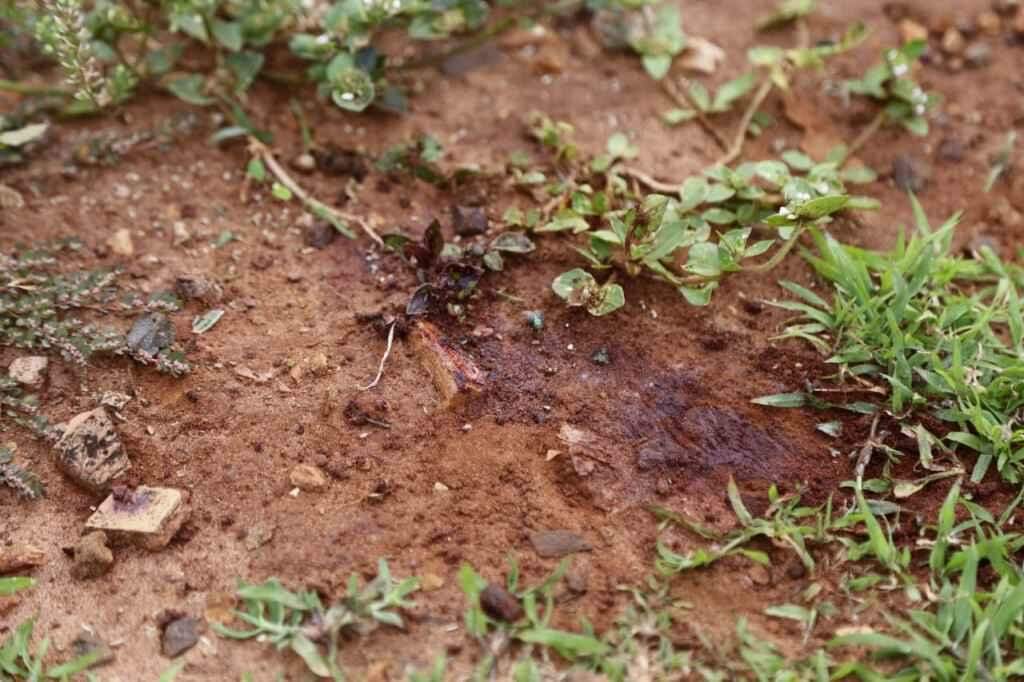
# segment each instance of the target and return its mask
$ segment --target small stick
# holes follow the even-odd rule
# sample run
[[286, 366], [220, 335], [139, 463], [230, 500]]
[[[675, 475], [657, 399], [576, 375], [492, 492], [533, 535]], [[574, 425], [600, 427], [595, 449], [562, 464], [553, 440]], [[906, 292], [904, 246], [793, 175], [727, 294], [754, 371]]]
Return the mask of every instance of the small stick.
[[723, 165], [729, 165], [739, 157], [742, 151], [750, 124], [758, 109], [770, 93], [773, 87], [773, 83], [770, 78], [766, 78], [757, 91], [741, 120], [731, 146], [725, 154], [715, 162], [714, 166]]
[[681, 183], [675, 183], [659, 181], [640, 169], [627, 166], [617, 165], [612, 169], [618, 172], [634, 179], [656, 192], [670, 194], [676, 194], [680, 191]]
[[357, 387], [361, 391], [366, 391], [375, 387], [381, 379], [384, 371], [385, 365], [391, 351], [393, 342], [395, 328], [397, 323], [393, 322], [390, 327], [388, 335], [386, 349], [381, 359], [376, 377], [374, 379], [371, 383], [363, 387]]
[[669, 76], [661, 80], [662, 89], [680, 106], [688, 106], [695, 112], [697, 121], [714, 140], [723, 152], [729, 149], [728, 143], [717, 129], [712, 124], [685, 87], [680, 88]]
[[847, 160], [853, 157], [856, 152], [858, 152], [881, 127], [885, 122], [887, 115], [884, 109], [879, 112], [851, 144], [848, 149], [846, 156]]
[[268, 147], [254, 138], [250, 138], [250, 151], [261, 159], [276, 177], [278, 181], [295, 195], [315, 213], [337, 223], [344, 223], [351, 222], [357, 224], [374, 242], [383, 247], [384, 243], [381, 238], [365, 220], [357, 216], [340, 212], [312, 197], [301, 188], [298, 184], [277, 161]]

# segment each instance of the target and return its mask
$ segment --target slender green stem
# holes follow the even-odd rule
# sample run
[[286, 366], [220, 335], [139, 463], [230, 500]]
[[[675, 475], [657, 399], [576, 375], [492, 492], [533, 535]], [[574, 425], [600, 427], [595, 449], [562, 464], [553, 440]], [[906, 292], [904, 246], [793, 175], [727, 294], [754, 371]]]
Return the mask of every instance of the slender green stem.
[[729, 150], [715, 162], [714, 166], [728, 166], [741, 155], [751, 121], [759, 108], [770, 93], [774, 86], [772, 79], [766, 77], [752, 99], [740, 122]]
[[846, 157], [848, 159], [852, 158], [880, 129], [887, 119], [887, 112], [882, 108], [872, 120], [851, 144], [848, 149]]
[[34, 95], [71, 96], [72, 92], [66, 89], [55, 86], [34, 84], [25, 82], [0, 79], [0, 91], [10, 92], [19, 94]]

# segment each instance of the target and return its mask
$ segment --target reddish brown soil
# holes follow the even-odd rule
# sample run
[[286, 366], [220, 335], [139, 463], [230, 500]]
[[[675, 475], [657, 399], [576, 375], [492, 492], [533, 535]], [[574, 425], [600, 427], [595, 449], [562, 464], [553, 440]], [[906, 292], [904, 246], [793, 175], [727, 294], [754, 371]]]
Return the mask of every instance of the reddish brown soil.
[[[148, 93], [111, 118], [56, 125], [51, 143], [29, 163], [0, 177], [25, 195], [27, 207], [3, 213], [0, 246], [72, 234], [86, 241], [81, 265], [123, 265], [129, 285], [145, 291], [166, 288], [179, 273], [200, 273], [225, 282], [229, 311], [211, 332], [195, 338], [188, 327], [199, 306], [173, 316], [195, 372], [180, 381], [119, 361], [98, 361], [84, 369], [56, 362], [44, 406], [58, 420], [94, 406], [93, 393], [118, 389], [134, 395], [120, 428], [134, 463], [128, 482], [189, 489], [196, 511], [184, 537], [157, 554], [123, 548], [110, 575], [90, 583], [71, 580], [65, 548], [73, 546], [96, 499], [63, 480], [43, 447], [8, 425], [0, 429], [49, 484], [49, 497], [31, 504], [0, 493], [0, 542], [40, 545], [49, 561], [34, 573], [40, 584], [4, 615], [0, 630], [34, 614], [59, 655], [85, 624], [119, 647], [102, 679], [153, 680], [170, 663], [159, 655], [158, 613], [169, 607], [198, 615], [221, 604], [239, 579], [257, 582], [271, 575], [336, 596], [350, 572], [372, 575], [378, 557], [387, 557], [396, 575], [438, 576], [441, 588], [419, 594], [408, 634], [382, 631], [344, 651], [345, 664], [380, 679], [400, 679], [407, 666], [423, 666], [445, 648], [459, 668], [478, 654], [461, 629], [463, 603], [455, 575], [462, 561], [498, 580], [513, 553], [534, 581], [556, 564], [536, 557], [527, 537], [533, 530], [566, 528], [581, 533], [594, 547], [572, 569], [587, 573], [588, 592], [560, 606], [558, 621], [569, 626], [585, 616], [603, 630], [625, 601], [617, 586], [637, 584], [652, 571], [656, 524], [647, 507], [670, 506], [723, 529], [732, 523], [724, 485], [734, 475], [755, 512], [764, 508], [770, 482], [820, 503], [851, 473], [850, 453], [869, 424], [850, 419], [840, 444], [813, 430], [822, 415], [798, 410], [772, 411], [749, 404], [753, 396], [798, 389], [820, 370], [818, 357], [802, 345], [771, 341], [786, 315], [747, 302], [780, 296], [777, 279], [814, 280], [798, 255], [763, 276], [742, 275], [725, 282], [709, 309], [688, 308], [670, 288], [646, 280], [626, 283], [627, 308], [606, 320], [563, 307], [548, 289], [553, 276], [579, 263], [564, 238], [543, 238], [539, 250], [490, 278], [463, 323], [441, 320], [443, 331], [489, 373], [485, 394], [460, 409], [443, 410], [428, 376], [404, 342], [397, 342], [378, 388], [358, 391], [375, 373], [385, 340], [355, 316], [403, 307], [415, 279], [393, 256], [382, 256], [365, 241], [337, 240], [324, 251], [307, 250], [294, 224], [300, 212], [262, 193], [240, 200], [246, 150], [208, 146], [209, 115], [176, 144], [135, 149], [114, 165], [66, 168], [71, 150], [102, 131], [128, 135], [192, 109], [168, 97]], [[446, 162], [498, 167], [514, 149], [526, 148], [519, 117], [533, 108], [575, 123], [582, 146], [596, 152], [613, 130], [630, 131], [641, 153], [635, 164], [662, 178], [682, 178], [711, 162], [717, 150], [696, 125], [667, 130], [656, 118], [669, 105], [632, 57], [584, 58], [574, 50], [576, 28], [568, 25], [546, 45], [564, 56], [564, 70], [546, 85], [513, 47], [498, 63], [453, 79], [426, 72], [408, 117], [350, 116], [305, 97], [318, 142], [376, 152], [424, 131], [445, 144]], [[921, 199], [936, 220], [963, 209], [961, 237], [991, 236], [1006, 256], [1016, 253], [1023, 226], [998, 225], [986, 206], [1011, 192], [1003, 184], [988, 198], [980, 192], [991, 154], [1022, 117], [1021, 48], [992, 37], [993, 64], [957, 74], [926, 66], [921, 79], [949, 104], [926, 140], [885, 129], [860, 156], [884, 176], [865, 191], [883, 201], [882, 211], [835, 226], [840, 237], [873, 247], [887, 245], [910, 216], [908, 202], [885, 176], [896, 154], [909, 152], [935, 168]], [[760, 616], [765, 605], [793, 600], [809, 580], [791, 578], [790, 557], [779, 550], [768, 572], [737, 559], [675, 583], [674, 594], [694, 608], [678, 634], [685, 644], [699, 630], [724, 643], [741, 615], [791, 653], [802, 652], [799, 629]], [[825, 95], [821, 84], [857, 74], [899, 36], [879, 2], [826, 2], [810, 26], [813, 38], [829, 36], [858, 18], [874, 29], [866, 44], [822, 74], [802, 78], [793, 89], [818, 121], [807, 134], [850, 140], [871, 113]], [[371, 173], [346, 209], [416, 232], [455, 198], [419, 181], [385, 182]], [[227, 680], [251, 670], [257, 679], [303, 679], [286, 657], [258, 644], [232, 644], [209, 633], [187, 657], [182, 680]], [[714, 81], [739, 72], [755, 37], [750, 21], [772, 2], [686, 2], [685, 28], [722, 46], [730, 54]], [[258, 88], [250, 104], [286, 158], [299, 151], [299, 135], [284, 92]], [[581, 477], [566, 455], [546, 461], [565, 422], [605, 438], [605, 460]], [[785, 121], [778, 97], [766, 107], [780, 122], [748, 147], [748, 159], [766, 156], [774, 139], [797, 145], [805, 134]], [[318, 464], [332, 475], [326, 493], [290, 495], [289, 470], [298, 463]], [[925, 23], [941, 15], [974, 17], [987, 2], [905, 3]], [[384, 414], [391, 428], [351, 425], [342, 412], [351, 399]], [[316, 173], [300, 179], [315, 194], [333, 202], [344, 193], [344, 180]], [[120, 262], [103, 247], [110, 233], [131, 228], [137, 256]], [[937, 161], [936, 148], [946, 138], [965, 143], [962, 162]], [[488, 196], [491, 218], [525, 198], [497, 189]], [[329, 358], [327, 374], [288, 373], [319, 353]], [[171, 224], [183, 219], [194, 238], [186, 248], [172, 246]], [[526, 309], [544, 310], [547, 326], [536, 334], [523, 321]], [[274, 536], [251, 552], [242, 540], [255, 527]], [[262, 385], [238, 375], [239, 368], [276, 374]], [[209, 245], [226, 228], [240, 239], [218, 250]], [[613, 363], [599, 366], [589, 357], [607, 347]], [[946, 490], [938, 485], [921, 503], [930, 507]], [[829, 585], [839, 573], [826, 560], [822, 580]], [[782, 31], [766, 39], [788, 45], [793, 35]], [[476, 326], [495, 330], [487, 339], [471, 335]], [[817, 634], [824, 639], [838, 623], [829, 622]], [[1024, 211], [1024, 194], [1009, 199]]]

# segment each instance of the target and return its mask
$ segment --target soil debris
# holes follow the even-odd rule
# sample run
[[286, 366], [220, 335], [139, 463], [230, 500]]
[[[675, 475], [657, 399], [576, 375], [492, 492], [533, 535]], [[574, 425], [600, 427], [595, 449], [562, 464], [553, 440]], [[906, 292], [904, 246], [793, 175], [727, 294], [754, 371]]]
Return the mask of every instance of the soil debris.
[[130, 230], [126, 228], [115, 231], [107, 240], [107, 245], [115, 255], [126, 257], [130, 257], [134, 255], [135, 249]]
[[591, 550], [592, 546], [580, 535], [568, 530], [547, 530], [530, 533], [530, 541], [536, 553], [542, 558], [560, 558], [572, 554]]
[[8, 547], [0, 547], [0, 575], [36, 568], [46, 563], [46, 555], [42, 550], [32, 545], [24, 544], [16, 544]]
[[113, 423], [103, 407], [76, 415], [63, 428], [63, 434], [56, 445], [58, 465], [65, 474], [79, 485], [93, 492], [106, 492], [111, 486], [113, 481], [128, 470], [131, 464]]
[[210, 305], [220, 302], [223, 298], [223, 288], [214, 280], [198, 274], [188, 274], [176, 277], [174, 287], [175, 293], [185, 301], [197, 300]]
[[419, 320], [415, 323], [411, 337], [413, 349], [424, 368], [429, 372], [445, 406], [450, 407], [457, 401], [468, 395], [482, 392], [485, 384], [485, 375], [472, 359], [459, 349], [453, 346], [443, 339], [441, 332], [430, 322]]
[[113, 567], [114, 559], [112, 551], [107, 546], [108, 536], [102, 531], [94, 531], [83, 536], [75, 546], [73, 552], [74, 558], [71, 570], [71, 576], [79, 580], [85, 580], [97, 578], [107, 573]]
[[115, 657], [114, 653], [110, 646], [94, 633], [84, 628], [71, 643], [71, 649], [75, 658], [85, 656], [90, 654], [95, 657], [91, 667], [100, 666], [113, 661]]

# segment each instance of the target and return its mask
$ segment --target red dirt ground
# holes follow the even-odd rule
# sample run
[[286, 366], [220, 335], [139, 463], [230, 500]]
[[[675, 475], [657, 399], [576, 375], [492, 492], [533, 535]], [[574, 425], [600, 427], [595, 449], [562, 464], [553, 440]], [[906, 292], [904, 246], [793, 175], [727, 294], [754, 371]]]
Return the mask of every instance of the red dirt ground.
[[[778, 279], [813, 280], [796, 254], [772, 273], [727, 279], [708, 309], [688, 308], [671, 288], [639, 279], [626, 283], [627, 307], [607, 320], [564, 307], [548, 289], [553, 276], [579, 263], [564, 238], [541, 238], [539, 251], [510, 261], [505, 273], [491, 277], [463, 324], [448, 320], [442, 329], [489, 373], [486, 393], [463, 407], [448, 411], [406, 343], [397, 341], [379, 387], [362, 394], [355, 388], [373, 378], [385, 340], [356, 316], [402, 307], [416, 282], [396, 258], [378, 253], [367, 241], [337, 240], [324, 250], [307, 250], [295, 223], [301, 212], [262, 193], [240, 200], [246, 153], [241, 146], [210, 147], [210, 113], [199, 110], [196, 126], [172, 144], [135, 149], [111, 166], [69, 165], [69, 152], [100, 131], [126, 136], [195, 109], [156, 92], [139, 98], [115, 117], [55, 125], [49, 145], [30, 163], [0, 176], [25, 196], [27, 207], [0, 213], [0, 246], [73, 234], [86, 241], [81, 265], [123, 265], [126, 283], [145, 292], [165, 288], [181, 273], [200, 273], [225, 283], [228, 313], [211, 332], [194, 337], [188, 328], [198, 304], [172, 317], [195, 371], [180, 381], [119, 361], [99, 361], [84, 369], [56, 361], [43, 407], [58, 420], [90, 408], [101, 390], [133, 394], [120, 429], [134, 463], [127, 481], [189, 489], [195, 512], [185, 535], [159, 554], [121, 548], [111, 574], [92, 582], [73, 581], [64, 549], [74, 545], [96, 499], [61, 477], [44, 447], [7, 425], [0, 433], [48, 481], [49, 497], [31, 504], [0, 493], [0, 543], [33, 543], [46, 551], [47, 564], [33, 572], [40, 584], [2, 617], [1, 629], [34, 614], [60, 654], [84, 625], [117, 645], [117, 660], [100, 671], [103, 680], [153, 680], [170, 662], [159, 655], [158, 613], [169, 608], [200, 615], [222, 607], [238, 580], [259, 581], [270, 576], [337, 595], [351, 571], [372, 576], [378, 557], [387, 557], [395, 575], [437, 576], [440, 587], [419, 594], [408, 634], [382, 630], [343, 652], [344, 664], [375, 679], [400, 679], [408, 666], [423, 666], [444, 649], [462, 667], [478, 654], [462, 630], [463, 603], [455, 575], [461, 562], [470, 562], [489, 579], [501, 578], [508, 554], [517, 555], [529, 580], [537, 580], [557, 563], [536, 557], [527, 537], [532, 530], [565, 528], [581, 533], [594, 547], [573, 565], [587, 576], [588, 592], [559, 608], [559, 622], [571, 626], [583, 615], [604, 629], [625, 601], [617, 586], [638, 584], [652, 569], [657, 524], [647, 509], [652, 503], [680, 510], [723, 528], [732, 524], [724, 484], [734, 475], [755, 511], [764, 508], [766, 486], [805, 487], [807, 501], [819, 503], [852, 472], [849, 457], [868, 425], [853, 419], [839, 445], [813, 430], [822, 415], [798, 410], [772, 411], [749, 404], [751, 397], [796, 389], [819, 369], [817, 356], [801, 344], [772, 342], [785, 314], [747, 303], [781, 296]], [[453, 79], [428, 72], [409, 116], [353, 116], [304, 98], [318, 142], [378, 152], [423, 131], [445, 144], [445, 162], [501, 166], [511, 151], [527, 147], [519, 118], [533, 108], [575, 124], [582, 147], [597, 152], [612, 131], [628, 131], [641, 154], [634, 164], [666, 180], [698, 172], [717, 152], [697, 125], [668, 130], [656, 119], [669, 105], [633, 57], [581, 57], [579, 27], [565, 25], [540, 47], [561, 54], [563, 70], [545, 84], [519, 48], [504, 47], [499, 62]], [[884, 177], [864, 191], [882, 200], [883, 210], [836, 226], [841, 238], [874, 247], [887, 245], [910, 216], [908, 202], [886, 177], [896, 154], [910, 153], [934, 169], [921, 199], [935, 220], [963, 209], [961, 240], [980, 235], [995, 239], [1005, 257], [1017, 252], [1024, 224], [997, 224], [986, 207], [1003, 196], [1024, 212], [1024, 187], [1002, 185], [988, 198], [980, 192], [992, 153], [1024, 118], [1021, 46], [994, 37], [991, 66], [956, 73], [925, 66], [921, 80], [948, 103], [925, 140], [885, 129], [860, 156]], [[674, 594], [692, 605], [692, 620], [713, 639], [728, 638], [739, 615], [794, 654], [803, 650], [798, 629], [760, 616], [765, 605], [789, 601], [807, 582], [787, 577], [788, 556], [778, 552], [779, 564], [767, 571], [737, 559], [675, 583]], [[900, 38], [881, 2], [826, 2], [810, 24], [812, 38], [829, 36], [859, 18], [873, 29], [867, 43], [820, 74], [803, 77], [793, 91], [814, 118], [807, 138], [851, 139], [872, 114], [825, 95], [825, 85], [858, 73]], [[381, 229], [421, 230], [437, 214], [445, 224], [452, 195], [410, 178], [393, 184], [371, 173], [346, 210], [373, 217]], [[747, 47], [762, 41], [790, 44], [790, 32], [756, 36], [751, 21], [773, 2], [684, 2], [685, 29], [721, 45], [729, 55], [713, 82], [741, 72]], [[188, 654], [180, 680], [228, 680], [250, 670], [257, 680], [304, 679], [289, 659], [264, 645], [230, 643], [210, 633]], [[286, 159], [301, 149], [285, 93], [262, 86], [250, 104]], [[582, 477], [565, 455], [546, 460], [566, 422], [601, 435], [607, 460]], [[795, 147], [806, 135], [787, 121], [777, 96], [766, 107], [780, 122], [747, 148], [746, 158], [764, 158], [776, 139]], [[901, 2], [926, 25], [945, 16], [974, 18], [987, 2]], [[316, 464], [332, 476], [326, 492], [291, 495], [288, 473], [298, 463]], [[351, 425], [342, 412], [350, 400], [383, 411], [392, 428]], [[334, 202], [345, 180], [317, 173], [300, 179], [313, 194]], [[121, 262], [103, 246], [110, 233], [129, 227], [137, 255]], [[499, 188], [487, 196], [492, 225], [510, 202], [526, 206], [525, 198]], [[960, 162], [937, 160], [936, 150], [945, 138], [964, 143]], [[327, 373], [290, 372], [321, 352], [329, 360]], [[187, 246], [173, 246], [171, 224], [182, 219], [194, 238]], [[523, 322], [526, 309], [543, 309], [547, 326], [537, 334]], [[257, 527], [273, 538], [250, 551], [243, 538]], [[238, 374], [239, 368], [276, 374], [262, 385]], [[240, 239], [219, 249], [209, 245], [226, 228]], [[600, 367], [589, 356], [606, 346], [613, 363]], [[945, 488], [914, 502], [928, 508]], [[491, 327], [493, 336], [474, 338], [475, 327]], [[681, 641], [693, 641], [693, 629], [682, 628]]]

